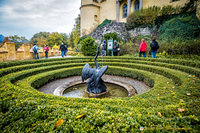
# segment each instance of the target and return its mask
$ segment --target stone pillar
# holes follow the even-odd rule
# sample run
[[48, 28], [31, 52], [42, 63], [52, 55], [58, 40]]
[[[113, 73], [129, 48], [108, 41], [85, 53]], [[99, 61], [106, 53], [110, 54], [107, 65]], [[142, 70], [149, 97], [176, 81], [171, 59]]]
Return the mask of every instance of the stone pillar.
[[15, 43], [7, 42], [6, 45], [7, 45], [8, 53], [8, 60], [15, 60], [16, 58], [16, 54]]
[[116, 19], [118, 23], [119, 21], [120, 12], [119, 14], [120, 11], [120, 4], [119, 0], [116, 0]]
[[143, 7], [143, 0], [140, 0], [139, 10], [140, 9], [144, 8]]
[[127, 17], [130, 13], [131, 3], [131, 0], [127, 0]]

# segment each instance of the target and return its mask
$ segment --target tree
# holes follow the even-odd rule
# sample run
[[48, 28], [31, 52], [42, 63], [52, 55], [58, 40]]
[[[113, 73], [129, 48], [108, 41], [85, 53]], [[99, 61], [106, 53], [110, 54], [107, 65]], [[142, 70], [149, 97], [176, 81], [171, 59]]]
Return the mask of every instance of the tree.
[[15, 45], [16, 51], [22, 44], [30, 42], [24, 37], [20, 37], [17, 35], [13, 35], [15, 36], [9, 36], [9, 41], [15, 43]]
[[71, 33], [70, 36], [70, 43], [73, 48], [75, 47], [76, 49], [78, 41], [80, 37], [80, 19], [81, 21], [80, 13], [76, 19], [75, 18], [75, 23]]
[[61, 33], [63, 40], [64, 45], [70, 46], [69, 45], [69, 36], [67, 34], [63, 33]]
[[74, 44], [74, 40], [72, 32], [69, 37], [69, 47], [70, 45], [73, 49], [75, 45]]
[[52, 32], [54, 33], [50, 34], [47, 40], [47, 44], [51, 47], [54, 47], [52, 46], [57, 45], [58, 46], [59, 44], [60, 46], [63, 41], [63, 35], [58, 33], [59, 32]]
[[39, 46], [45, 46], [43, 45], [47, 44], [47, 40], [50, 34], [49, 32], [42, 32], [38, 33], [34, 34], [35, 35], [31, 38], [30, 43], [33, 44], [37, 44]]

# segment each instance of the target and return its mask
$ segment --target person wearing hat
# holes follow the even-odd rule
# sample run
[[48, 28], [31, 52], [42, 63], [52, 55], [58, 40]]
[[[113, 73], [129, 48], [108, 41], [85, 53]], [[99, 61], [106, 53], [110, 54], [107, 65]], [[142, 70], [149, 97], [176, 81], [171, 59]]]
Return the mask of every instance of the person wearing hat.
[[61, 42], [60, 48], [61, 52], [61, 56], [64, 57], [65, 51], [66, 49], [64, 44], [62, 43]]
[[119, 43], [118, 45], [116, 40], [114, 40], [113, 49], [113, 55], [116, 56], [117, 56], [120, 49], [119, 47]]

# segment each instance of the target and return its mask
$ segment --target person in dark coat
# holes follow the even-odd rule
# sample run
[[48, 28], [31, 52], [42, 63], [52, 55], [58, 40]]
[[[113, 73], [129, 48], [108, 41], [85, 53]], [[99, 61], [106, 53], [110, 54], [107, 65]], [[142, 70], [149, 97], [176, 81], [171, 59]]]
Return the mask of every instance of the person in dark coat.
[[118, 45], [116, 40], [114, 40], [113, 49], [113, 55], [116, 56], [118, 55], [119, 49], [119, 43]]
[[65, 45], [62, 43], [61, 42], [60, 48], [61, 52], [61, 56], [64, 57], [65, 51]]
[[65, 47], [64, 56], [67, 56], [68, 48], [66, 44]]
[[156, 38], [153, 38], [152, 41], [151, 45], [150, 43], [151, 51], [152, 58], [156, 58], [157, 51], [159, 48], [159, 46], [156, 40]]

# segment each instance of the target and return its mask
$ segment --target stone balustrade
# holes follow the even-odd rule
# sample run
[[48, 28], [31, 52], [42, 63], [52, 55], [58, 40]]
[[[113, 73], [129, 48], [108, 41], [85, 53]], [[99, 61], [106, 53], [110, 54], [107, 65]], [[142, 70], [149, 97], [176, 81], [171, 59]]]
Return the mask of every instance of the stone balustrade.
[[[5, 43], [1, 48], [0, 46], [0, 60], [1, 62], [4, 61], [21, 60], [28, 59], [34, 59], [34, 53], [33, 55], [32, 45], [27, 44], [23, 44], [16, 50], [15, 44], [11, 42], [9, 42]], [[47, 55], [52, 56], [57, 56], [61, 54], [62, 53], [58, 50], [60, 49], [49, 48], [49, 54]], [[39, 57], [41, 58], [45, 57], [45, 52], [43, 48], [41, 46], [41, 49], [39, 51]]]

